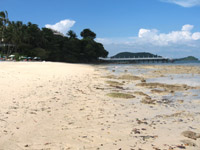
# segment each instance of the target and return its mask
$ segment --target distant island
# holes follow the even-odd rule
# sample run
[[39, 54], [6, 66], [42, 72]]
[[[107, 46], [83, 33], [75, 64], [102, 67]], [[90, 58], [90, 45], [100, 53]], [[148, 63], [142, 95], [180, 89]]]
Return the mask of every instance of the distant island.
[[187, 57], [175, 59], [173, 60], [176, 61], [199, 61], [199, 59], [193, 56], [189, 56]]
[[131, 53], [133, 52], [122, 52], [120, 53], [119, 53], [111, 57], [112, 58], [143, 58], [156, 57], [160, 57], [162, 56], [155, 55], [151, 53], [145, 52]]
[[105, 58], [99, 58], [100, 62], [113, 63], [164, 63], [173, 61], [171, 59], [160, 56], [147, 52], [140, 52], [136, 53], [128, 52], [123, 52], [119, 53], [111, 57]]
[[121, 52], [115, 55], [105, 59], [104, 58], [100, 59], [107, 62], [111, 62], [132, 63], [140, 63], [140, 62], [144, 63], [145, 61], [148, 62], [166, 62], [195, 62], [199, 61], [199, 59], [193, 56], [190, 56], [182, 58], [175, 58], [173, 59], [167, 58], [157, 55], [147, 52], [139, 52], [135, 53], [129, 52]]

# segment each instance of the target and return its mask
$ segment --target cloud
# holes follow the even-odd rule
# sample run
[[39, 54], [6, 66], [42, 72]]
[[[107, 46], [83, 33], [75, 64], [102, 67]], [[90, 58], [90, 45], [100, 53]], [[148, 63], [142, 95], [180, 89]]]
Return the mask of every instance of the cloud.
[[193, 33], [192, 36], [193, 39], [196, 40], [200, 39], [200, 32], [195, 32], [197, 33]]
[[200, 5], [200, 0], [162, 0], [160, 1], [172, 3], [179, 5], [183, 7], [191, 7]]
[[119, 52], [125, 51], [136, 52], [141, 52], [146, 51], [154, 53], [171, 57], [175, 57], [183, 55], [185, 56], [194, 54], [192, 55], [199, 57], [200, 59], [200, 32], [192, 32], [194, 26], [189, 24], [185, 24], [181, 29], [177, 31], [172, 31], [168, 33], [161, 33], [159, 30], [155, 29], [145, 29], [143, 28], [139, 29], [138, 34], [137, 36], [121, 38], [97, 38], [96, 40], [99, 42], [103, 43], [105, 47], [110, 53], [110, 55], [113, 55]]
[[184, 25], [182, 28], [182, 31], [190, 31], [195, 27], [192, 25], [186, 24], [188, 25]]
[[160, 33], [159, 30], [155, 29], [145, 29], [143, 28], [139, 29], [138, 36], [136, 37], [117, 38], [111, 38], [113, 39], [105, 38], [97, 38], [97, 41], [107, 44], [115, 43], [132, 44], [142, 44], [146, 43], [157, 46], [165, 46], [175, 44], [181, 44], [185, 45], [189, 44], [190, 46], [190, 43], [195, 41], [200, 40], [200, 32], [194, 32], [193, 34], [192, 30], [194, 27], [193, 25], [187, 24], [183, 26], [182, 25], [182, 29], [178, 31], [172, 31], [168, 33]]
[[47, 24], [44, 26], [47, 28], [49, 28], [60, 32], [64, 34], [66, 34], [75, 23], [75, 21], [74, 20], [64, 19], [66, 20], [61, 20], [61, 21], [53, 25]]
[[173, 31], [169, 33], [165, 34], [166, 33], [159, 33], [159, 31], [155, 29], [140, 29], [138, 35], [139, 40], [143, 41], [145, 43], [151, 43], [152, 45], [156, 45], [163, 46], [173, 44], [188, 44], [193, 41], [200, 40], [200, 32], [198, 32], [192, 33], [191, 30], [195, 27], [192, 25], [186, 24], [188, 25], [184, 25], [180, 31]]

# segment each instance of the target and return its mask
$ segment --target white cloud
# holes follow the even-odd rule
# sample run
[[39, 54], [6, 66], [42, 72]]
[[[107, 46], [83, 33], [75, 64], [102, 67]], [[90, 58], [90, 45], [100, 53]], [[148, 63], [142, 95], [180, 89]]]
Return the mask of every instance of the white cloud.
[[196, 42], [194, 41], [200, 40], [200, 32], [192, 32], [192, 30], [194, 27], [193, 25], [187, 24], [183, 26], [182, 26], [181, 30], [176, 31], [172, 31], [168, 33], [160, 33], [159, 30], [155, 29], [145, 29], [143, 28], [139, 29], [138, 34], [139, 35], [135, 37], [117, 38], [97, 38], [97, 41], [101, 42], [105, 44], [117, 43], [130, 44], [134, 44], [139, 43], [141, 44], [148, 43], [153, 45], [162, 46], [170, 45], [175, 44], [181, 44], [185, 45], [189, 44], [189, 46], [191, 42]]
[[155, 29], [151, 30], [147, 29], [140, 29], [138, 35], [139, 38], [142, 38], [154, 36], [156, 35], [158, 31]]
[[200, 32], [196, 32], [192, 34], [192, 38], [195, 40], [196, 40], [200, 39]]
[[175, 57], [178, 55], [183, 56], [192, 55], [196, 56], [200, 58], [200, 32], [192, 32], [193, 27], [195, 26], [191, 25], [188, 24], [183, 26], [180, 30], [176, 31], [172, 31], [168, 33], [160, 33], [159, 30], [155, 29], [146, 29], [142, 28], [138, 30], [138, 35], [133, 37], [117, 38], [103, 38], [95, 39], [99, 42], [103, 43], [105, 47], [110, 53], [110, 55], [113, 55], [119, 52], [125, 51], [136, 52], [141, 52], [146, 51], [166, 56]]
[[195, 27], [192, 25], [186, 24], [188, 25], [184, 25], [182, 28], [182, 31], [190, 31]]
[[182, 27], [182, 30], [178, 31], [173, 31], [169, 33], [159, 33], [159, 31], [155, 29], [140, 29], [138, 35], [139, 40], [143, 41], [143, 43], [151, 43], [152, 45], [156, 45], [163, 46], [173, 44], [188, 44], [193, 41], [198, 40], [200, 39], [200, 32], [198, 32], [192, 33], [191, 30], [192, 30], [194, 26], [192, 25], [187, 24]]
[[160, 1], [172, 3], [179, 5], [183, 7], [191, 7], [200, 5], [200, 0], [162, 0]]
[[73, 20], [64, 19], [66, 20], [61, 20], [61, 21], [53, 25], [47, 24], [44, 26], [47, 28], [49, 28], [60, 32], [64, 34], [66, 34], [75, 23], [75, 21]]

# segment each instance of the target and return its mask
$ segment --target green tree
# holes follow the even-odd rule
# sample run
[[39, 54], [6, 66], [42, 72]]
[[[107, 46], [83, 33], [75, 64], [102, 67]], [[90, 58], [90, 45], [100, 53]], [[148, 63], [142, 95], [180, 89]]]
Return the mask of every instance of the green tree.
[[67, 37], [68, 35], [69, 39], [76, 39], [77, 37], [76, 33], [74, 31], [70, 30], [67, 32]]
[[8, 14], [5, 10], [5, 12], [0, 12], [0, 42], [4, 42], [5, 45], [1, 52], [4, 54], [8, 55], [12, 54], [16, 54], [16, 58], [21, 55], [32, 57], [40, 57], [45, 60], [63, 62], [74, 62], [72, 63], [81, 62], [90, 62], [97, 61], [99, 57], [105, 57], [109, 54], [104, 48], [102, 44], [94, 41], [96, 34], [89, 29], [85, 29], [81, 32], [82, 40], [78, 39], [76, 34], [73, 30], [68, 31], [67, 36], [65, 36], [48, 28], [44, 28], [40, 29], [37, 24], [33, 24], [30, 22], [24, 25], [21, 21], [11, 22], [8, 21]]
[[81, 41], [82, 45], [82, 52], [84, 56], [84, 57], [83, 61], [86, 62], [93, 62], [97, 61], [99, 57], [106, 57], [108, 54], [108, 52], [106, 51], [101, 43], [98, 43], [93, 40], [84, 39]]
[[96, 34], [89, 29], [84, 29], [80, 34], [82, 38], [83, 36], [83, 39], [90, 39], [94, 40], [96, 38]]
[[36, 56], [41, 58], [43, 60], [47, 59], [48, 55], [48, 53], [45, 49], [41, 48], [35, 48], [33, 49], [32, 49], [30, 54], [28, 55], [32, 57], [36, 57]]
[[12, 23], [11, 21], [7, 27], [5, 39], [5, 41], [9, 46], [10, 44], [10, 47], [8, 51], [8, 54], [13, 52], [18, 53], [24, 54], [27, 49], [31, 49], [32, 47], [31, 45], [26, 42], [27, 38], [27, 26], [20, 21], [14, 22], [13, 20]]
[[6, 27], [9, 22], [8, 16], [8, 12], [6, 11], [1, 11], [0, 14], [0, 31], [1, 33], [0, 34], [1, 42], [4, 42], [4, 39]]
[[32, 45], [34, 47], [41, 47], [44, 41], [41, 30], [40, 29], [37, 24], [33, 24], [30, 22], [28, 22], [27, 27], [27, 36], [26, 40], [27, 39], [26, 41], [27, 43]]

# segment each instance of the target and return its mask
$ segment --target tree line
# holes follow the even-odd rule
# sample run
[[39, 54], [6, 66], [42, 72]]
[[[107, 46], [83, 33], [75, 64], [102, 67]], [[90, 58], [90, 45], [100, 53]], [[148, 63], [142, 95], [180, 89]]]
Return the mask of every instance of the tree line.
[[37, 24], [34, 24], [30, 22], [26, 23], [28, 24], [24, 24], [20, 21], [9, 21], [7, 11], [0, 11], [0, 51], [1, 55], [9, 56], [9, 55], [13, 54], [17, 57], [20, 56], [39, 57], [44, 60], [52, 61], [65, 62], [94, 62], [98, 60], [98, 57], [105, 57], [109, 54], [104, 48], [102, 44], [95, 41], [96, 35], [94, 32], [89, 29], [84, 29], [80, 34], [83, 39], [78, 39], [76, 34], [73, 30], [68, 31], [65, 36], [57, 31], [51, 29], [45, 28], [40, 29]]

